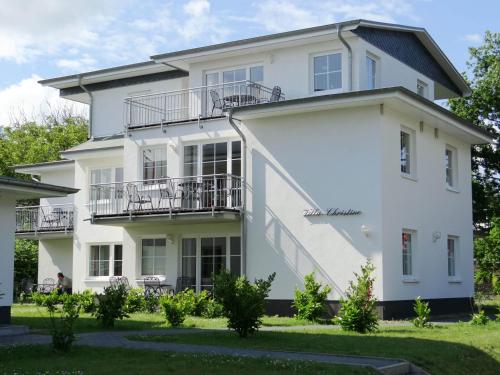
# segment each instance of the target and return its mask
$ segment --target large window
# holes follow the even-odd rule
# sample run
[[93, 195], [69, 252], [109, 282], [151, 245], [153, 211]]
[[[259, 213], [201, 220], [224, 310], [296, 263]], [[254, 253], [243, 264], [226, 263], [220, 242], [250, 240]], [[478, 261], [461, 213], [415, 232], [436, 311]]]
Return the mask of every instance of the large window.
[[158, 239], [143, 239], [142, 242], [142, 257], [141, 255], [142, 263], [141, 261], [142, 266], [141, 270], [142, 275], [166, 275], [166, 238], [160, 238]]
[[200, 287], [202, 290], [211, 288], [212, 284], [212, 276], [216, 274], [226, 267], [226, 237], [216, 237], [214, 238], [201, 238], [201, 274]]
[[314, 91], [320, 91], [342, 89], [342, 57], [341, 53], [335, 53], [333, 54], [315, 56], [313, 60], [314, 78]]
[[445, 167], [446, 183], [447, 187], [455, 189], [457, 184], [457, 154], [456, 149], [450, 146], [446, 146], [445, 153]]
[[100, 244], [96, 245], [91, 245], [89, 252], [89, 277], [110, 276], [122, 276], [123, 252], [123, 248], [121, 244], [116, 244], [112, 245], [108, 244]]
[[150, 147], [143, 149], [143, 180], [153, 180], [168, 177], [167, 172], [167, 150], [165, 146], [160, 147]]
[[404, 277], [413, 276], [414, 274], [414, 265], [413, 256], [414, 258], [415, 236], [416, 236], [415, 231], [403, 230], [402, 235], [402, 273]]
[[97, 200], [110, 199], [114, 191], [116, 193], [117, 190], [113, 183], [123, 182], [123, 167], [117, 167], [115, 168], [98, 168], [90, 170], [90, 199], [93, 201]]
[[122, 276], [123, 268], [123, 249], [122, 245], [114, 245], [114, 257], [113, 261], [114, 265], [114, 270], [113, 275], [116, 276]]
[[377, 64], [376, 59], [370, 56], [366, 56], [366, 61], [367, 81], [367, 89], [375, 89], [376, 87], [376, 74]]
[[456, 272], [457, 258], [457, 245], [458, 241], [457, 237], [452, 236], [448, 236], [447, 241], [447, 247], [448, 269], [448, 277], [452, 279], [456, 278], [457, 274]]
[[182, 240], [182, 250], [181, 273], [183, 280], [183, 284], [181, 287], [182, 289], [189, 288], [196, 289], [196, 269], [197, 271], [196, 262], [196, 252], [197, 242], [196, 238], [186, 238]]

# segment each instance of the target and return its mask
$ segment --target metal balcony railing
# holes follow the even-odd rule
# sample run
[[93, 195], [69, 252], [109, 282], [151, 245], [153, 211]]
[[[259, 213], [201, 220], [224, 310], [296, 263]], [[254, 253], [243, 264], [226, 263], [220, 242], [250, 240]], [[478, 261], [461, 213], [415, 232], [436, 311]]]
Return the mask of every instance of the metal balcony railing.
[[175, 214], [189, 212], [212, 212], [224, 210], [239, 210], [241, 206], [241, 192], [242, 182], [241, 177], [227, 174], [216, 174], [212, 175], [193, 176], [177, 178], [163, 178], [147, 180], [91, 185], [89, 208], [92, 216], [123, 216], [160, 214]]
[[39, 206], [21, 206], [16, 208], [16, 233], [43, 232], [51, 232], [58, 231], [67, 232], [73, 230], [73, 217], [74, 209], [73, 204], [53, 204], [55, 205]]
[[166, 124], [221, 116], [226, 109], [233, 107], [280, 101], [286, 99], [280, 87], [276, 86], [272, 89], [249, 80], [240, 81], [180, 90], [162, 93], [129, 97], [125, 99], [125, 120], [127, 128], [143, 127], [149, 125]]

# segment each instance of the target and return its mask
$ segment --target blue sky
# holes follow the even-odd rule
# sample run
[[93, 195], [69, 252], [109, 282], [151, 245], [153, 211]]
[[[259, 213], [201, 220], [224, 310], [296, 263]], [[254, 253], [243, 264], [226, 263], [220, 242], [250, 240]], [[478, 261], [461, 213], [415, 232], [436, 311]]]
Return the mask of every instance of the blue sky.
[[0, 0], [0, 125], [7, 124], [21, 109], [29, 117], [47, 109], [47, 105], [60, 106], [56, 91], [41, 87], [35, 82], [40, 79], [148, 60], [151, 54], [193, 47], [357, 18], [425, 27], [459, 70], [465, 70], [469, 47], [480, 43], [485, 30], [500, 31], [500, 0], [325, 0], [319, 1], [277, 0], [246, 1], [206, 0], [173, 1], [159, 0]]

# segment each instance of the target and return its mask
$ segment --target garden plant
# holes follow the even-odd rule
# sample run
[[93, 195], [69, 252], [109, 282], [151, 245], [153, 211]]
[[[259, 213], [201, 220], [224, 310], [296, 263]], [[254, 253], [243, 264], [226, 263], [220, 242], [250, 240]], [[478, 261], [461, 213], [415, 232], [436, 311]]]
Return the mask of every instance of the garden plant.
[[295, 290], [295, 296], [293, 306], [297, 311], [296, 318], [311, 321], [319, 321], [325, 313], [326, 309], [327, 296], [331, 292], [331, 288], [329, 285], [325, 285], [315, 280], [315, 273], [313, 272], [305, 276], [304, 282], [305, 288], [303, 291], [297, 288]]

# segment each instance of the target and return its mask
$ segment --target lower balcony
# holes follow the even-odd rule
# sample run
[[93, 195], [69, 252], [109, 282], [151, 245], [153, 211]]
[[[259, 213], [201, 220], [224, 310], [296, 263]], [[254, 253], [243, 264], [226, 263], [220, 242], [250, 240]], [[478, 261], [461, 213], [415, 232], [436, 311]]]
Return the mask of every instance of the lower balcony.
[[16, 237], [23, 238], [56, 238], [72, 236], [73, 230], [73, 219], [74, 209], [73, 204], [54, 204], [56, 205], [36, 206], [21, 206], [16, 208]]
[[95, 223], [114, 225], [123, 225], [128, 222], [169, 220], [173, 222], [183, 223], [189, 222], [226, 221], [239, 220], [242, 207], [241, 191], [242, 185], [241, 177], [227, 174], [216, 174], [212, 175], [193, 176], [176, 178], [165, 178], [115, 183], [91, 185], [89, 209], [91, 214], [91, 221]]

